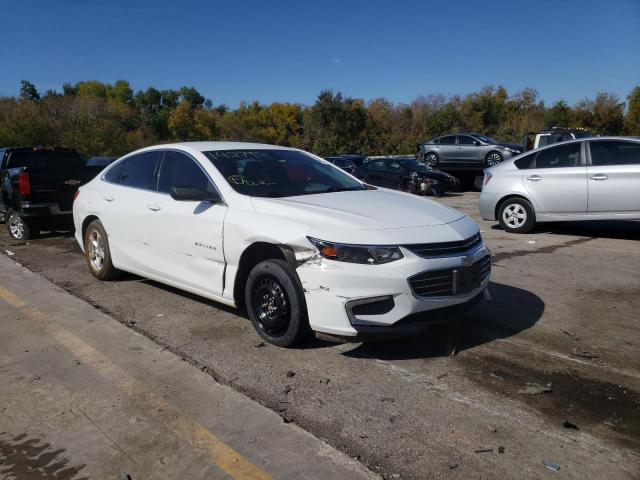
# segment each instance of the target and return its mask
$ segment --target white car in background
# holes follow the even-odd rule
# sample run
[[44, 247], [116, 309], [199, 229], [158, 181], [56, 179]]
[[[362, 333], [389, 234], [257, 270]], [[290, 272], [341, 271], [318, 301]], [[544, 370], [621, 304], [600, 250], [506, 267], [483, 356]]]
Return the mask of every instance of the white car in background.
[[333, 337], [356, 340], [398, 332], [406, 334], [459, 315], [483, 298], [490, 278], [490, 257], [476, 223], [461, 212], [418, 196], [365, 185], [323, 159], [296, 149], [248, 143], [197, 142], [155, 146], [134, 152], [111, 164], [99, 177], [80, 188], [73, 210], [77, 241], [83, 249], [91, 274], [105, 281], [123, 270], [233, 306], [246, 308], [256, 330], [266, 341], [288, 347], [302, 340], [311, 330]]
[[516, 233], [525, 233], [531, 230], [537, 222], [549, 222], [585, 220], [640, 219], [640, 139], [636, 137], [597, 137], [558, 143], [520, 155], [486, 170], [479, 206], [482, 219], [498, 221], [504, 230]]

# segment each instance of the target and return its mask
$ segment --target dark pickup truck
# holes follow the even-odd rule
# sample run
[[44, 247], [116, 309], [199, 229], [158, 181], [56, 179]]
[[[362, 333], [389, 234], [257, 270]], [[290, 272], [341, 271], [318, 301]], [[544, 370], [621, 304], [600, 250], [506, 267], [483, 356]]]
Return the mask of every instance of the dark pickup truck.
[[85, 162], [75, 150], [56, 147], [49, 148], [33, 147], [18, 147], [16, 148], [0, 148], [0, 219], [5, 219], [10, 235], [16, 240], [26, 240], [37, 235], [42, 230], [72, 227], [72, 206], [74, 197], [78, 187], [94, 178], [104, 167], [86, 166]]

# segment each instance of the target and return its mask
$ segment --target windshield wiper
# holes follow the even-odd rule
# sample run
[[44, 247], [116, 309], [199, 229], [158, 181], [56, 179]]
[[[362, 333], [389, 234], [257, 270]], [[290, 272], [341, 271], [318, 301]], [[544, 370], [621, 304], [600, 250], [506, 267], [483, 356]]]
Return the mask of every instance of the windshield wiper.
[[365, 188], [361, 186], [358, 186], [354, 187], [331, 187], [328, 189], [317, 193], [331, 193], [347, 191], [353, 191], [364, 190]]

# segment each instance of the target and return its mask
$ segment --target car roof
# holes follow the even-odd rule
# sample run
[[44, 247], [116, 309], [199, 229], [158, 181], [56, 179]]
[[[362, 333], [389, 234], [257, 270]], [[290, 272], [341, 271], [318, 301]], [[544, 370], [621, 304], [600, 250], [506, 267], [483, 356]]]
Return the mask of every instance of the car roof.
[[246, 142], [207, 141], [200, 141], [198, 142], [182, 142], [167, 144], [163, 144], [147, 147], [142, 150], [167, 149], [173, 148], [177, 149], [194, 150], [201, 152], [223, 150], [249, 150], [253, 149], [272, 150], [298, 150], [293, 148], [281, 146], [266, 144]]

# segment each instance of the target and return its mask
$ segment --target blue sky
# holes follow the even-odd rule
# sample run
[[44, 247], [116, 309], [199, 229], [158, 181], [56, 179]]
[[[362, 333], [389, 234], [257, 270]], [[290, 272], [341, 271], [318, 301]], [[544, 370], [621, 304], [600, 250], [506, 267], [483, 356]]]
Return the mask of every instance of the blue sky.
[[571, 103], [600, 91], [613, 92], [624, 98], [640, 80], [640, 0], [523, 1], [517, 0], [451, 1], [357, 1], [341, 0], [291, 1], [103, 0], [0, 0], [0, 95], [16, 95], [21, 78], [30, 80], [41, 90], [61, 88], [62, 83], [90, 79], [108, 82], [128, 79], [134, 89], [194, 86], [216, 104], [237, 105], [241, 100], [286, 101], [311, 104], [322, 89], [332, 88], [354, 97], [369, 99], [382, 96], [397, 102], [407, 102], [421, 94], [465, 94], [487, 85], [504, 85], [511, 93], [528, 86], [536, 88], [547, 103], [563, 98]]

